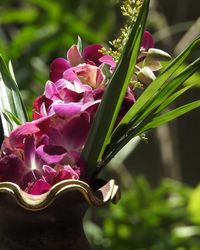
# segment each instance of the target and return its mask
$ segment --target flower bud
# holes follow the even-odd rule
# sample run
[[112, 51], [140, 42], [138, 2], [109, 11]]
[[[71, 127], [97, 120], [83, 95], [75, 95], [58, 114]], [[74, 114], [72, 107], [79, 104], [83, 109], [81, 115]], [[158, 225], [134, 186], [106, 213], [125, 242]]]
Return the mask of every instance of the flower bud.
[[152, 61], [156, 60], [157, 61], [166, 61], [171, 60], [171, 56], [166, 52], [162, 50], [153, 48], [150, 48], [147, 53], [146, 59], [144, 60], [148, 61]]
[[150, 68], [146, 67], [143, 67], [139, 72], [137, 76], [139, 81], [144, 84], [147, 85], [148, 85], [153, 81], [157, 78], [156, 77], [153, 72], [152, 72]]

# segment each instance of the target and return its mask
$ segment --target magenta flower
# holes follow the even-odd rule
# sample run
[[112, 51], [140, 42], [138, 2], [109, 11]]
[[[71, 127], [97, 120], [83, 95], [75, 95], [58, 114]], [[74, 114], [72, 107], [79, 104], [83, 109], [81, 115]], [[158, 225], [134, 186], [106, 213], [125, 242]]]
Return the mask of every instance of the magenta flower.
[[109, 55], [106, 59], [105, 56], [99, 50], [103, 47], [102, 46], [98, 44], [96, 44], [85, 47], [82, 53], [82, 55], [75, 44], [68, 51], [67, 55], [67, 59], [62, 58], [58, 58], [53, 61], [50, 67], [50, 77], [51, 81], [55, 82], [63, 78], [63, 74], [64, 72], [72, 67], [75, 67], [79, 65], [84, 63], [96, 66], [98, 67], [103, 63], [110, 65], [112, 68], [115, 63], [113, 59]]
[[33, 195], [37, 195], [42, 194], [46, 192], [48, 192], [51, 187], [51, 185], [49, 183], [42, 179], [37, 179], [39, 180], [34, 181], [36, 182], [28, 183], [28, 185], [25, 190], [25, 192], [29, 193]]
[[21, 180], [25, 171], [25, 166], [23, 161], [14, 154], [10, 153], [12, 154], [2, 155], [1, 154], [0, 163], [0, 181], [8, 181], [13, 182], [17, 184], [20, 184], [20, 180]]
[[[44, 94], [36, 98], [33, 104], [33, 121], [25, 123], [14, 130], [9, 137], [4, 140], [0, 161], [0, 181], [11, 181], [17, 183], [22, 189], [31, 194], [37, 195], [47, 192], [54, 184], [67, 179], [82, 179], [85, 174], [85, 165], [80, 156], [88, 135], [96, 111], [104, 93], [106, 86], [106, 77], [103, 72], [103, 67], [106, 63], [110, 68], [111, 73], [115, 68], [116, 64], [111, 56], [103, 55], [99, 50], [103, 47], [97, 44], [88, 46], [80, 53], [77, 46], [73, 45], [67, 52], [67, 59], [62, 58], [58, 58], [53, 61], [50, 67], [50, 80], [46, 82]], [[135, 97], [131, 88], [128, 88], [125, 98], [118, 117], [118, 122], [135, 101]], [[144, 41], [144, 47], [146, 46]]]
[[[40, 194], [49, 190], [51, 186], [60, 181], [67, 179], [79, 179], [82, 174], [83, 168], [78, 166], [81, 164], [80, 153], [85, 142], [89, 130], [90, 124], [89, 115], [85, 112], [80, 113], [80, 114], [73, 116], [68, 119], [64, 119], [56, 114], [35, 120], [35, 121], [26, 123], [20, 126], [11, 133], [9, 137], [4, 143], [2, 148], [3, 152], [0, 161], [0, 171], [1, 181], [11, 181], [16, 183], [27, 192], [33, 194]], [[56, 126], [58, 122], [60, 126]]]
[[153, 39], [151, 35], [148, 31], [145, 31], [143, 35], [141, 46], [141, 50], [145, 50], [147, 51], [149, 49], [154, 47], [154, 43]]
[[89, 64], [85, 64], [85, 63], [69, 69], [63, 72], [63, 78], [69, 81], [75, 81], [80, 83], [89, 85], [90, 86], [94, 89], [95, 89], [104, 85], [104, 80], [105, 78], [100, 68], [96, 66]]

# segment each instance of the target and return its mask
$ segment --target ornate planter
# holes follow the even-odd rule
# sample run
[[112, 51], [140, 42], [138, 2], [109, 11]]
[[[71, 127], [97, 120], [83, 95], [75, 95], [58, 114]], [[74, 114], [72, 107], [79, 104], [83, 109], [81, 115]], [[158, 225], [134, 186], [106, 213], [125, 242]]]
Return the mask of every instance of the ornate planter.
[[91, 248], [84, 234], [82, 224], [84, 215], [89, 206], [95, 206], [99, 207], [110, 201], [116, 203], [120, 197], [119, 189], [113, 179], [106, 183], [107, 182], [97, 180], [95, 184], [96, 188], [92, 189], [85, 182], [74, 180], [66, 180], [55, 185], [49, 192], [42, 195], [35, 196], [25, 193], [15, 184], [7, 182], [0, 183], [0, 250], [40, 250], [38, 249], [49, 250], [53, 249], [60, 250], [64, 249], [69, 250], [90, 250]]

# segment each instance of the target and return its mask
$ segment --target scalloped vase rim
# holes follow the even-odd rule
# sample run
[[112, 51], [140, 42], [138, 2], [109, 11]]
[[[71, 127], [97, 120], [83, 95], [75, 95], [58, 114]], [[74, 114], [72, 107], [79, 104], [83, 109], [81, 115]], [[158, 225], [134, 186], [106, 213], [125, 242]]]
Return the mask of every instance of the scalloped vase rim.
[[[32, 195], [25, 192], [16, 184], [11, 182], [0, 182], [0, 191], [8, 194], [14, 197], [17, 203], [22, 207], [27, 210], [36, 211], [42, 210], [46, 208], [53, 203], [56, 198], [62, 194], [71, 191], [78, 191], [84, 198], [89, 205], [96, 206], [102, 206], [109, 201], [116, 203], [120, 198], [120, 193], [118, 185], [116, 185], [115, 180], [112, 179], [99, 189], [94, 192], [90, 186], [86, 182], [79, 180], [74, 180], [65, 180], [53, 185], [49, 191], [43, 194], [39, 195]], [[100, 191], [103, 196], [96, 195]]]

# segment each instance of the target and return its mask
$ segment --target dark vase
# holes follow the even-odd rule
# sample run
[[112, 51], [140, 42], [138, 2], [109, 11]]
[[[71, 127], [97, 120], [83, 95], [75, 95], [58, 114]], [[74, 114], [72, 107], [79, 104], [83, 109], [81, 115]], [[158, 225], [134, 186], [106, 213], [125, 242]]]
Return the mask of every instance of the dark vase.
[[7, 182], [0, 183], [0, 250], [65, 250], [88, 250], [92, 249], [88, 242], [83, 230], [83, 221], [84, 215], [89, 206], [95, 206], [99, 207], [110, 201], [116, 203], [120, 196], [119, 188], [118, 187], [113, 180], [108, 182], [96, 181], [96, 191], [94, 191], [85, 182], [74, 180], [66, 180], [55, 185], [49, 192], [42, 195], [34, 196], [25, 193], [15, 184]]

